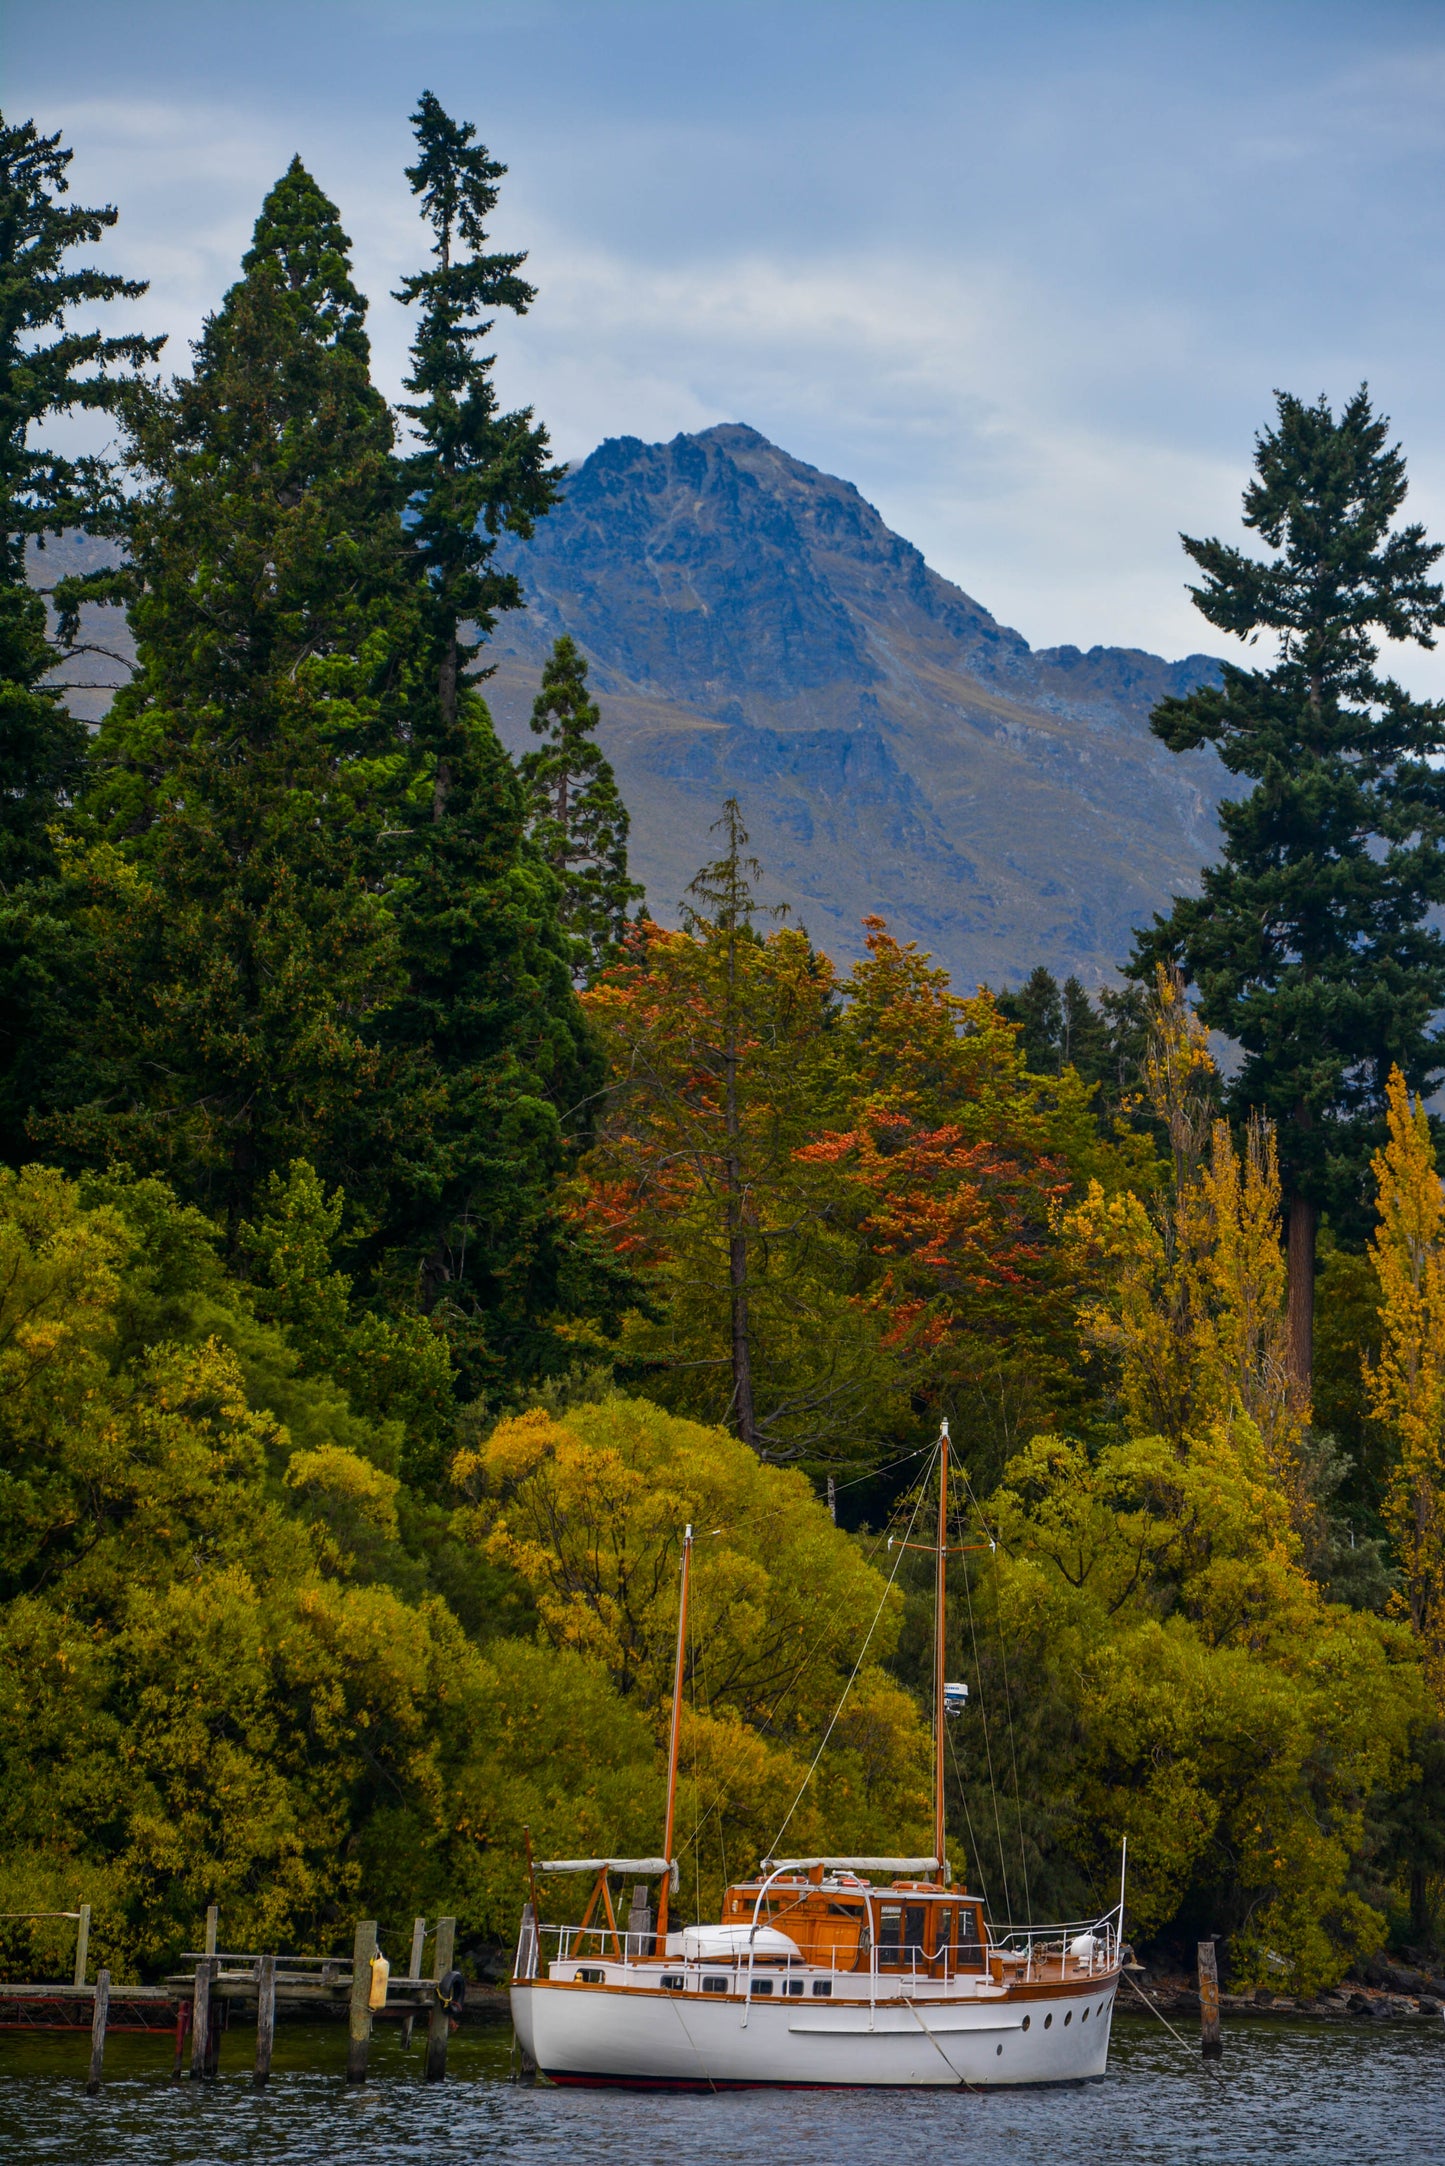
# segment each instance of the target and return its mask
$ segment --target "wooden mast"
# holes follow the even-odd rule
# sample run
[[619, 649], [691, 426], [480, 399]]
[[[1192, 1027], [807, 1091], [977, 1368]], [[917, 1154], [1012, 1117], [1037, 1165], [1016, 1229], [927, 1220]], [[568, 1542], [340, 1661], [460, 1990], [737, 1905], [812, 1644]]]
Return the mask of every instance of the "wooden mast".
[[934, 1798], [934, 1850], [939, 1884], [944, 1885], [946, 1872], [945, 1849], [944, 1747], [946, 1655], [945, 1651], [948, 1517], [949, 1427], [946, 1418], [941, 1425], [939, 1448], [939, 1497], [936, 1565], [934, 1717], [935, 1741]]
[[693, 1531], [690, 1523], [686, 1526], [684, 1537], [669, 1749], [666, 1819], [663, 1853], [667, 1868], [663, 1876], [659, 1898], [656, 1941], [659, 1952], [665, 1954], [672, 1867], [682, 1698], [684, 1682], [686, 1633]]

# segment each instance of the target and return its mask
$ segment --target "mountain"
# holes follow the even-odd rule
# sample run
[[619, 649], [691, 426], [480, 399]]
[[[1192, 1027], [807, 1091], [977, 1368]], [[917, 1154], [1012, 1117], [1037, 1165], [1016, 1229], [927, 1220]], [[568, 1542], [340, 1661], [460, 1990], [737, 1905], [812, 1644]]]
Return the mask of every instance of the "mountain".
[[1218, 674], [1202, 654], [1173, 663], [1127, 648], [1032, 649], [889, 529], [853, 486], [800, 462], [745, 425], [727, 424], [651, 446], [631, 437], [608, 440], [568, 476], [561, 503], [529, 543], [507, 544], [530, 607], [501, 620], [486, 657], [496, 668], [486, 692], [504, 741], [520, 752], [542, 662], [556, 634], [568, 630], [588, 657], [602, 715], [601, 738], [633, 816], [632, 866], [658, 919], [675, 923], [684, 887], [717, 846], [707, 831], [729, 793], [739, 798], [767, 889], [840, 962], [859, 952], [861, 917], [875, 912], [949, 966], [957, 983], [1014, 983], [1038, 961], [1096, 984], [1114, 975], [1138, 926], [1176, 892], [1192, 890], [1218, 842], [1214, 808], [1228, 781], [1213, 753], [1173, 756], [1147, 730], [1152, 705]]

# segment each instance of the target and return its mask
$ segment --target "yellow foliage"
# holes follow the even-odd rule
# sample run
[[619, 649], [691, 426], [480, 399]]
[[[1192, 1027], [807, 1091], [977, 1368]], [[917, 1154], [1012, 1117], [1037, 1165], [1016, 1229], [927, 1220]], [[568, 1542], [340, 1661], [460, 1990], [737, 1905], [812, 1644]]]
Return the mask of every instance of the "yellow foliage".
[[680, 1826], [699, 1900], [715, 1900], [723, 1873], [748, 1868], [777, 1835], [855, 1663], [861, 1670], [809, 1791], [789, 1825], [790, 1842], [804, 1829], [864, 1844], [919, 1839], [928, 1813], [927, 1740], [915, 1700], [876, 1669], [896, 1644], [902, 1604], [849, 1538], [838, 1531], [801, 1473], [767, 1465], [729, 1432], [700, 1426], [638, 1401], [615, 1397], [554, 1417], [538, 1409], [500, 1424], [482, 1451], [459, 1454], [453, 1471], [473, 1498], [454, 1515], [455, 1531], [522, 1576], [534, 1593], [544, 1633], [552, 1646], [604, 1666], [626, 1701], [647, 1711], [660, 1745], [670, 1716], [683, 1529], [695, 1527], [681, 1763]]
[[1178, 1446], [1241, 1413], [1252, 1423], [1264, 1445], [1273, 1477], [1289, 1491], [1298, 1517], [1305, 1511], [1299, 1480], [1299, 1442], [1309, 1417], [1308, 1401], [1289, 1377], [1286, 1355], [1286, 1274], [1279, 1234], [1281, 1199], [1276, 1140], [1268, 1123], [1250, 1120], [1241, 1157], [1225, 1121], [1210, 1116], [1208, 1087], [1215, 1073], [1203, 1032], [1183, 1001], [1182, 989], [1161, 970], [1146, 1075], [1154, 1110], [1170, 1136], [1175, 1175], [1171, 1193], [1146, 1201], [1130, 1191], [1108, 1196], [1097, 1181], [1063, 1223], [1084, 1269], [1104, 1278], [1107, 1292], [1083, 1301], [1078, 1314], [1086, 1342], [1117, 1361], [1126, 1409], [1135, 1432], [1163, 1434]]
[[1424, 1105], [1411, 1105], [1402, 1074], [1394, 1069], [1388, 1086], [1388, 1142], [1372, 1163], [1378, 1186], [1379, 1225], [1370, 1247], [1380, 1292], [1381, 1352], [1377, 1363], [1365, 1369], [1372, 1413], [1399, 1445], [1384, 1501], [1384, 1513], [1404, 1582], [1404, 1603], [1421, 1649], [1437, 1708], [1445, 1714], [1445, 1201]]

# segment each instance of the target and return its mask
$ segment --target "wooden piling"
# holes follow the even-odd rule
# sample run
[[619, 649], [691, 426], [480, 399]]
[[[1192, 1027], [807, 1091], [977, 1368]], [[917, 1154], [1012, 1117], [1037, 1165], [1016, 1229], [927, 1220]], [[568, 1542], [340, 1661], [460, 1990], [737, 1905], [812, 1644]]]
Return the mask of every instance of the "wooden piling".
[[210, 2046], [210, 1990], [215, 1958], [207, 1956], [197, 1960], [192, 2005], [190, 2078], [203, 2081], [209, 2072]]
[[257, 1972], [257, 2009], [254, 2083], [259, 2089], [269, 2081], [274, 2040], [276, 1997], [276, 1955], [264, 1953], [259, 1960]]
[[[446, 2004], [436, 1995], [430, 2010], [424, 2075], [429, 2082], [445, 2079], [450, 2018]], [[433, 1978], [439, 1984], [453, 1967], [456, 1919], [443, 1917], [437, 1923], [433, 1971]]]
[[191, 2019], [191, 2007], [183, 2000], [178, 2000], [176, 2009], [175, 2044], [173, 2070], [173, 2080], [182, 2078], [185, 2064], [185, 2046]]
[[[412, 1980], [420, 1977], [424, 1950], [426, 1922], [425, 1917], [416, 1917], [414, 1924], [407, 1975]], [[408, 2013], [402, 2020], [402, 2045], [404, 2050], [410, 2050], [414, 2026], [414, 2013]]]
[[90, 2058], [87, 2087], [88, 2093], [95, 2094], [101, 2087], [110, 1990], [110, 1972], [104, 1967], [98, 1972], [94, 1995]]
[[377, 1950], [377, 1921], [360, 1921], [355, 1932], [349, 2014], [349, 2032], [346, 2073], [348, 2083], [362, 2083], [366, 2080], [368, 2053], [372, 2027], [372, 2013], [369, 2000], [371, 1983], [371, 1961]]
[[1222, 2056], [1222, 2041], [1220, 2025], [1219, 1992], [1216, 1945], [1212, 1939], [1198, 1943], [1198, 1970], [1201, 2012], [1201, 2046], [1204, 2057], [1215, 2058]]
[[88, 1960], [88, 1944], [91, 1919], [91, 1906], [83, 1903], [79, 1909], [73, 1982], [78, 1988], [85, 1985]]
[[217, 1953], [219, 1908], [217, 1904], [212, 1904], [207, 1908], [205, 1938], [205, 1953], [209, 1956], [213, 1956]]

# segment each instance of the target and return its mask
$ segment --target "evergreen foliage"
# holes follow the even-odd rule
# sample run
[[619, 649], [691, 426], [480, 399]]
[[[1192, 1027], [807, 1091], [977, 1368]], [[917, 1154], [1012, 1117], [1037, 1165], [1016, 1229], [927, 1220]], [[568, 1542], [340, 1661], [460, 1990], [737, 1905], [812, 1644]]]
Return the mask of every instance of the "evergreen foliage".
[[573, 1304], [575, 1283], [596, 1277], [557, 1217], [553, 1192], [567, 1155], [569, 1118], [597, 1092], [601, 1071], [572, 988], [573, 945], [559, 921], [556, 884], [526, 839], [526, 796], [467, 669], [499, 609], [521, 606], [519, 583], [492, 564], [501, 531], [527, 535], [555, 497], [546, 435], [527, 412], [501, 413], [491, 380], [492, 360], [475, 350], [491, 329], [485, 309], [526, 310], [534, 291], [519, 275], [521, 255], [482, 253], [503, 167], [426, 92], [413, 117], [419, 156], [407, 175], [433, 233], [434, 266], [405, 280], [397, 297], [419, 308], [408, 384], [416, 443], [397, 463], [405, 516], [415, 678], [409, 694], [407, 736], [420, 768], [411, 793], [398, 931], [404, 986], [384, 1017], [383, 1040], [396, 1058], [423, 1062], [435, 1088], [423, 1124], [398, 1142], [405, 1200], [386, 1232], [387, 1267], [400, 1290], [414, 1293], [447, 1326], [469, 1391], [496, 1391], [505, 1379], [566, 1364], [548, 1319]]
[[78, 411], [114, 412], [132, 370], [156, 356], [163, 342], [134, 334], [111, 337], [70, 327], [77, 308], [143, 296], [146, 284], [65, 262], [75, 248], [100, 241], [118, 220], [115, 208], [69, 205], [67, 169], [73, 156], [56, 135], [42, 137], [31, 120], [14, 125], [0, 116], [0, 891], [55, 869], [48, 827], [77, 788], [83, 764], [86, 732], [65, 709], [60, 687], [46, 683], [62, 654], [48, 636], [45, 602], [27, 580], [27, 548], [69, 528], [108, 526], [115, 510], [109, 470], [98, 457], [69, 457], [33, 439], [51, 421]]
[[418, 1117], [406, 1077], [381, 1057], [364, 1021], [402, 982], [379, 841], [404, 779], [393, 736], [406, 676], [406, 622], [396, 603], [401, 550], [387, 409], [369, 381], [364, 312], [335, 210], [297, 159], [266, 199], [240, 279], [202, 331], [191, 377], [131, 393], [129, 460], [140, 486], [127, 514], [129, 557], [122, 574], [139, 664], [100, 731], [80, 827], [87, 849], [70, 861], [74, 907], [91, 940], [90, 996], [57, 1069], [59, 1107], [41, 1131], [77, 1161], [114, 1157], [169, 1176], [235, 1233], [270, 1170], [304, 1154], [366, 1214], [384, 1210], [387, 1158]]
[[1279, 642], [1273, 667], [1251, 671], [1225, 664], [1222, 681], [1156, 708], [1151, 726], [1173, 751], [1213, 743], [1229, 771], [1254, 784], [1245, 796], [1220, 804], [1224, 861], [1205, 870], [1201, 896], [1182, 899], [1140, 939], [1134, 969], [1147, 977], [1160, 959], [1177, 964], [1196, 988], [1202, 1019], [1240, 1044], [1245, 1057], [1228, 1090], [1232, 1107], [1260, 1111], [1276, 1124], [1290, 1220], [1293, 1361], [1309, 1374], [1316, 1228], [1321, 1208], [1361, 1231], [1371, 1152], [1381, 1137], [1388, 1073], [1398, 1064], [1411, 1090], [1428, 1092], [1445, 1070], [1445, 941], [1428, 916], [1445, 895], [1445, 705], [1416, 701], [1376, 671], [1377, 635], [1429, 645], [1445, 619], [1445, 592], [1430, 576], [1441, 553], [1418, 524], [1392, 525], [1406, 494], [1405, 460], [1362, 387], [1336, 418], [1323, 399], [1312, 405], [1279, 393], [1276, 425], [1259, 436], [1243, 521], [1272, 554], [1264, 559], [1218, 540], [1183, 539], [1204, 578], [1190, 592], [1210, 623], [1245, 639], [1270, 634]]
[[532, 842], [562, 884], [561, 923], [575, 944], [577, 974], [589, 982], [620, 955], [630, 905], [642, 899], [643, 888], [629, 879], [626, 846], [630, 822], [610, 765], [594, 740], [601, 714], [587, 692], [587, 663], [570, 636], [558, 638], [543, 672], [542, 687], [532, 709], [531, 728], [545, 743], [522, 757], [519, 770], [528, 794]]

